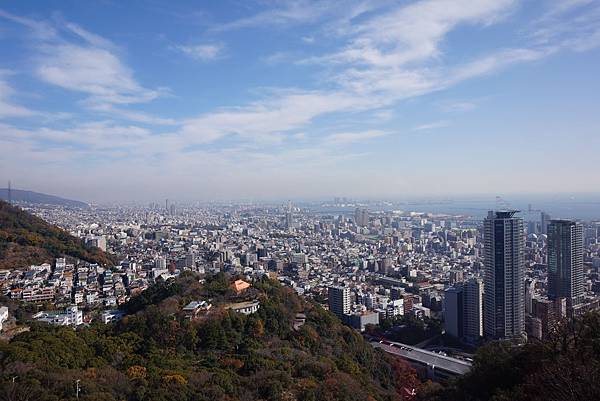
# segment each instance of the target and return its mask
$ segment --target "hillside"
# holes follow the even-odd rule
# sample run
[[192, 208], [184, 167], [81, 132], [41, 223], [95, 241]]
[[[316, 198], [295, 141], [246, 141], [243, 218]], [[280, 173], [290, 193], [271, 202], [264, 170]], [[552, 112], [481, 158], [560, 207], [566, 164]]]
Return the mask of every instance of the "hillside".
[[[61, 206], [76, 208], [89, 208], [88, 204], [84, 202], [62, 198], [57, 196], [24, 190], [11, 189], [11, 200], [17, 202], [25, 202], [35, 204], [41, 204]], [[0, 200], [8, 201], [8, 188], [0, 188]]]
[[83, 241], [33, 215], [3, 201], [0, 201], [0, 269], [9, 269], [52, 261], [55, 257], [69, 256], [92, 262], [109, 265], [113, 265], [112, 257], [99, 249], [86, 247]]
[[[405, 386], [413, 388], [419, 384], [409, 366], [374, 349], [355, 331], [341, 324], [337, 318], [317, 305], [301, 299], [293, 291], [265, 278], [253, 283], [253, 287], [240, 297], [228, 288], [232, 278], [222, 274], [208, 277], [205, 284], [200, 284], [196, 274], [188, 272], [175, 281], [155, 285], [124, 307], [130, 314], [114, 325], [97, 324], [76, 330], [35, 325], [30, 332], [18, 335], [8, 344], [0, 345], [0, 388], [6, 398], [23, 395], [10, 392], [27, 392], [32, 400], [75, 400], [74, 381], [81, 380], [80, 400], [183, 400], [223, 400], [236, 401], [265, 400], [346, 400], [351, 401], [400, 400]], [[210, 299], [213, 305], [207, 315], [192, 321], [183, 317], [182, 308], [189, 300]], [[250, 299], [260, 299], [260, 308], [255, 314], [247, 315], [224, 309], [226, 303]], [[306, 322], [300, 327], [294, 328], [294, 320], [298, 311], [306, 314]], [[18, 374], [20, 385], [13, 388], [9, 378]]]
[[600, 313], [596, 311], [580, 317], [570, 323], [565, 322], [558, 326], [548, 339], [542, 342], [532, 339], [524, 346], [516, 347], [500, 342], [490, 343], [479, 349], [475, 357], [472, 371], [447, 388], [430, 397], [431, 401], [455, 400], [460, 401], [583, 401], [600, 400]]

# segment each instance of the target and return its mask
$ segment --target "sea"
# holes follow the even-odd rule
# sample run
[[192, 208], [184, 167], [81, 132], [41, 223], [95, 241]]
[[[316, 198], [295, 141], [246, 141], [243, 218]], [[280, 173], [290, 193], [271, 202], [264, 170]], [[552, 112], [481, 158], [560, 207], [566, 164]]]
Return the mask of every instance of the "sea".
[[527, 221], [539, 221], [542, 210], [553, 218], [570, 219], [589, 221], [600, 221], [600, 194], [557, 194], [555, 195], [530, 195], [480, 196], [433, 198], [409, 198], [386, 201], [358, 201], [343, 205], [324, 204], [310, 207], [312, 211], [319, 214], [346, 215], [353, 213], [356, 207], [364, 207], [373, 212], [398, 210], [406, 212], [422, 212], [427, 213], [457, 215], [478, 220], [483, 219], [489, 210], [519, 210], [522, 217]]

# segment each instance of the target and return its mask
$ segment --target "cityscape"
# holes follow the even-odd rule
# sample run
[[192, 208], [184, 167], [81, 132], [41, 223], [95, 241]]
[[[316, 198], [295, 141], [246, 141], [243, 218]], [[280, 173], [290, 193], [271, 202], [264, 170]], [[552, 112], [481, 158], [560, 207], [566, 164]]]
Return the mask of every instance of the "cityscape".
[[[16, 266], [0, 271], [0, 281], [3, 295], [22, 302], [52, 304], [56, 311], [40, 311], [32, 318], [50, 324], [79, 326], [98, 320], [109, 324], [127, 315], [119, 307], [155, 283], [172, 279], [186, 271], [208, 274], [223, 272], [243, 278], [246, 284], [265, 275], [294, 290], [297, 294], [316, 300], [346, 324], [365, 334], [377, 346], [394, 353], [393, 344], [372, 327], [386, 321], [402, 327], [404, 316], [436, 323], [440, 330], [420, 341], [424, 351], [431, 349], [458, 366], [445, 373], [442, 362], [438, 361], [437, 371], [428, 373], [432, 380], [462, 374], [472, 359], [472, 351], [486, 341], [501, 340], [524, 342], [528, 339], [544, 340], [558, 322], [600, 308], [600, 220], [584, 222], [554, 218], [542, 211], [525, 211], [531, 220], [526, 221], [517, 210], [491, 210], [483, 220], [469, 216], [396, 210], [382, 211], [348, 199], [336, 198], [329, 202], [298, 205], [290, 202], [278, 205], [231, 204], [227, 205], [191, 206], [166, 201], [145, 206], [94, 207], [79, 209], [47, 205], [22, 205], [25, 209], [64, 229], [91, 246], [121, 257], [114, 268], [59, 257], [37, 266]], [[394, 339], [403, 337], [388, 331]]]
[[600, 401], [600, 177], [598, 173], [600, 82], [600, 0], [223, 0], [218, 2], [23, 0], [0, 3], [0, 401]]

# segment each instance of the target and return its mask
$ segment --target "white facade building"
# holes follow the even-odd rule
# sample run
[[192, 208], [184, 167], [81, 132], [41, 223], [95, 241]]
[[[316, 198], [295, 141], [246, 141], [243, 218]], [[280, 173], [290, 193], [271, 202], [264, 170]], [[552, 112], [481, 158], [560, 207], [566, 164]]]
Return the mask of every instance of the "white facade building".
[[0, 307], [0, 331], [2, 331], [3, 327], [3, 323], [8, 320], [9, 315], [8, 308], [3, 306], [4, 307]]

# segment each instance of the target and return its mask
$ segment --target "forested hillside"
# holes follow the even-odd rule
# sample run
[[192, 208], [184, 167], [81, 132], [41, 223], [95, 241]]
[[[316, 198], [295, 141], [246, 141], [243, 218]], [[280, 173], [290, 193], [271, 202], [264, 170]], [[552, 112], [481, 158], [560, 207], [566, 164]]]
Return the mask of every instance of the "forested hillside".
[[[419, 385], [412, 370], [404, 363], [394, 360], [375, 350], [355, 331], [342, 325], [333, 315], [314, 304], [301, 299], [292, 290], [267, 279], [255, 282], [250, 290], [240, 297], [230, 289], [230, 278], [221, 274], [208, 278], [205, 284], [199, 283], [197, 274], [187, 273], [175, 281], [155, 285], [124, 307], [131, 314], [114, 325], [97, 324], [77, 330], [34, 325], [30, 332], [18, 335], [10, 343], [0, 345], [0, 387], [4, 396], [12, 399], [67, 400], [75, 399], [75, 381], [80, 379], [80, 400], [346, 400], [402, 400], [402, 395]], [[182, 315], [182, 306], [195, 299], [212, 299], [213, 307], [207, 316], [191, 321]], [[245, 315], [223, 309], [224, 303], [250, 298], [260, 300], [260, 309], [255, 314]], [[298, 312], [306, 314], [305, 324], [295, 329], [293, 324]], [[18, 376], [18, 386], [13, 386], [10, 379]]]
[[475, 358], [473, 370], [458, 381], [431, 398], [432, 400], [481, 401], [485, 400], [504, 401], [585, 401], [600, 400], [600, 313], [592, 312], [570, 323], [566, 322], [559, 326], [548, 341], [531, 340], [524, 346], [516, 347], [506, 343], [497, 342], [489, 344], [479, 349]]
[[82, 240], [74, 237], [65, 231], [48, 223], [42, 219], [0, 200], [0, 269], [24, 267], [29, 265], [50, 262], [56, 257], [69, 256], [90, 262], [113, 266], [114, 258], [97, 248], [86, 247]]

